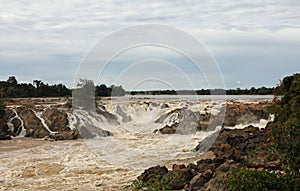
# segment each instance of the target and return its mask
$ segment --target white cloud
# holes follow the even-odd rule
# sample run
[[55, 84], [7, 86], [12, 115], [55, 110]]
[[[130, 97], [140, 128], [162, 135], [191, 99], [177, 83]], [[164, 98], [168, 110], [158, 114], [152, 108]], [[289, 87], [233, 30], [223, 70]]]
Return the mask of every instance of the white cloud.
[[[249, 71], [245, 71], [238, 67], [241, 63], [252, 63], [254, 68], [269, 68], [268, 75], [263, 77], [268, 85], [272, 85], [273, 81], [285, 74], [300, 70], [299, 65], [296, 64], [300, 58], [297, 53], [300, 47], [300, 2], [296, 0], [288, 0], [284, 1], [276, 0], [268, 1], [254, 0], [248, 1], [244, 0], [240, 1], [231, 0], [225, 1], [211, 0], [207, 1], [187, 0], [183, 1], [175, 0], [163, 1], [159, 0], [151, 1], [133, 0], [135, 1], [111, 0], [100, 1], [92, 0], [40, 1], [30, 0], [24, 1], [18, 0], [14, 1], [0, 0], [0, 55], [1, 77], [13, 74], [17, 75], [24, 79], [30, 78], [31, 71], [37, 71], [32, 74], [32, 78], [43, 77], [51, 83], [58, 79], [63, 80], [69, 85], [77, 66], [84, 55], [95, 42], [115, 31], [132, 25], [150, 23], [166, 24], [177, 27], [191, 34], [204, 43], [214, 54], [224, 73], [228, 86], [235, 86], [241, 75], [250, 79], [241, 80], [245, 86], [252, 85], [246, 81], [253, 81], [254, 85], [263, 85], [250, 77]], [[53, 67], [57, 67], [64, 63], [63, 71], [50, 73], [45, 78], [43, 70], [54, 71]], [[23, 67], [11, 68], [10, 65]], [[277, 66], [270, 69], [272, 64]]]

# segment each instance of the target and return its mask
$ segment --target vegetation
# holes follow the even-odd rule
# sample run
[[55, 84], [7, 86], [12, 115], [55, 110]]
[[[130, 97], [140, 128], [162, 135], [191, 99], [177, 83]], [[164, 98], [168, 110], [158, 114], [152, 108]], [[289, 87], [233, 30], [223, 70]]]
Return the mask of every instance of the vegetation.
[[95, 107], [95, 96], [124, 96], [125, 94], [125, 90], [121, 87], [123, 86], [113, 86], [107, 87], [103, 84], [99, 86], [95, 86], [94, 82], [92, 80], [84, 79], [80, 79], [77, 85], [79, 87], [75, 89], [73, 89], [73, 105], [78, 107], [82, 107], [87, 109], [91, 109]]
[[[33, 80], [33, 83], [18, 83], [16, 77], [10, 76], [7, 81], [0, 81], [0, 98], [15, 98], [38, 97], [60, 97], [71, 96], [72, 90], [68, 88], [62, 84], [56, 84], [52, 85], [46, 84], [40, 80]], [[95, 86], [93, 81], [89, 80], [94, 88], [92, 93], [98, 96], [124, 96], [126, 92], [121, 86], [115, 86], [113, 85], [109, 87], [103, 84], [99, 86]], [[85, 83], [84, 81], [80, 80], [78, 85], [80, 86], [80, 83]]]
[[284, 78], [275, 90], [276, 95], [283, 94], [282, 100], [275, 99], [272, 106], [268, 109], [275, 114], [275, 119], [272, 125], [272, 135], [274, 139], [274, 149], [277, 155], [282, 157], [282, 167], [283, 171], [280, 173], [275, 173], [270, 170], [265, 170], [260, 172], [256, 171], [251, 171], [246, 168], [239, 168], [233, 171], [229, 180], [231, 191], [242, 190], [300, 190], [300, 74], [295, 74], [295, 75]]
[[14, 76], [10, 76], [7, 81], [0, 81], [0, 98], [16, 98], [37, 97], [57, 97], [70, 96], [71, 94], [71, 90], [66, 87], [65, 85], [59, 84], [51, 85], [45, 84], [40, 80], [35, 80], [34, 79], [33, 84], [29, 83], [18, 83], [18, 82]]
[[290, 176], [285, 176], [282, 174], [266, 170], [260, 171], [251, 171], [249, 170], [245, 167], [241, 167], [233, 170], [229, 181], [230, 187], [230, 191], [266, 191], [273, 190], [280, 191], [284, 190], [288, 191], [295, 190], [294, 181], [293, 183], [293, 178], [289, 177]]
[[174, 174], [167, 175], [163, 175], [159, 174], [153, 175], [150, 177], [149, 176], [149, 180], [145, 181], [138, 179], [133, 180], [131, 184], [127, 186], [125, 186], [125, 189], [130, 189], [134, 191], [167, 191], [172, 190], [171, 181], [175, 179], [179, 182], [181, 181], [181, 180], [178, 173], [172, 173]]
[[2, 99], [0, 99], [0, 118], [4, 116], [5, 114], [5, 106]]
[[249, 89], [239, 89], [241, 88], [225, 90], [221, 89], [211, 89], [213, 90], [208, 89], [204, 89], [193, 91], [195, 90], [176, 90], [178, 91], [172, 90], [161, 90], [141, 91], [133, 91], [129, 93], [132, 95], [213, 95], [225, 95], [223, 94], [232, 95], [272, 95], [274, 92], [274, 88], [268, 88], [264, 87], [258, 88], [253, 87]]

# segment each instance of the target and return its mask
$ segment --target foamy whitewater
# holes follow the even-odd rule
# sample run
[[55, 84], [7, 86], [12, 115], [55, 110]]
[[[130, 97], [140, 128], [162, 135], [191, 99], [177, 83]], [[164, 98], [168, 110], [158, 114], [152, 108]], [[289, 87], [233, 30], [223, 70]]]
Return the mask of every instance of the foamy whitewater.
[[[170, 168], [173, 163], [184, 164], [195, 162], [202, 158], [212, 158], [212, 153], [197, 153], [191, 151], [198, 143], [215, 131], [197, 131], [196, 133], [187, 135], [154, 133], [154, 131], [166, 125], [170, 125], [182, 121], [183, 117], [175, 113], [166, 117], [162, 123], [154, 123], [157, 119], [175, 109], [187, 109], [193, 112], [209, 112], [216, 115], [227, 102], [254, 103], [272, 99], [272, 96], [239, 96], [227, 97], [225, 101], [222, 97], [200, 96], [136, 96], [111, 99], [104, 99], [99, 101], [100, 109], [117, 116], [117, 120], [111, 120], [105, 116], [101, 116], [78, 109], [73, 112], [67, 112], [71, 129], [79, 125], [96, 127], [109, 131], [114, 135], [107, 137], [98, 137], [91, 139], [54, 142], [29, 138], [24, 138], [24, 129], [22, 129], [20, 136], [11, 140], [0, 142], [0, 190], [121, 190], [141, 173], [146, 168], [160, 164]], [[51, 131], [41, 117], [43, 110], [34, 112], [49, 132]], [[251, 124], [263, 128], [269, 120], [262, 120]], [[249, 124], [237, 124], [235, 128], [241, 128]], [[50, 107], [51, 105], [41, 107]]]

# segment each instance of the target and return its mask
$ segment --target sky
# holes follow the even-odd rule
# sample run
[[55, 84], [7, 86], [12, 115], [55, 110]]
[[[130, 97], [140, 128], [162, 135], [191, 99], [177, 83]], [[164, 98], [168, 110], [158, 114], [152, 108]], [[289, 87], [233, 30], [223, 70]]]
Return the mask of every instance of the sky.
[[[153, 24], [166, 25], [179, 30], [193, 37], [207, 49], [207, 56], [211, 56], [219, 71], [213, 74], [194, 73], [190, 61], [178, 53], [165, 47], [151, 47], [147, 46], [132, 48], [111, 60], [110, 69], [105, 72], [89, 67], [101, 76], [95, 82], [100, 83], [122, 85], [126, 89], [197, 89], [211, 87], [213, 76], [207, 80], [207, 76], [218, 75], [223, 79], [225, 88], [271, 87], [276, 86], [283, 77], [300, 71], [300, 1], [296, 0], [260, 0], [242, 1], [230, 0], [225, 1], [211, 0], [204, 1], [190, 0], [147, 1], [139, 0], [126, 1], [120, 0], [105, 0], [101, 1], [85, 0], [44, 1], [26, 0], [0, 0], [0, 80], [5, 80], [12, 75], [16, 76], [19, 82], [30, 82], [34, 79], [39, 79], [49, 84], [62, 83], [71, 88], [75, 84], [81, 65], [97, 45], [102, 44], [101, 40], [118, 31], [137, 25]], [[177, 36], [167, 35], [165, 39], [171, 41], [181, 40]], [[140, 31], [142, 35], [150, 31]], [[120, 40], [113, 45], [119, 46]], [[107, 50], [113, 50], [108, 47], [102, 46]], [[198, 55], [197, 50], [191, 54]], [[121, 40], [126, 37], [122, 35]]]

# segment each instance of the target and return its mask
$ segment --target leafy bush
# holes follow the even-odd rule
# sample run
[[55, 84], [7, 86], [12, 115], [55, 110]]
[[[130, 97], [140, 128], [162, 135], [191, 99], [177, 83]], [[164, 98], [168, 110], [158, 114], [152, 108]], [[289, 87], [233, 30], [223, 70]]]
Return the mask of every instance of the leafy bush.
[[229, 180], [230, 187], [230, 191], [267, 191], [271, 190], [276, 191], [280, 191], [284, 190], [288, 191], [295, 190], [295, 191], [300, 189], [299, 178], [298, 180], [291, 176], [280, 173], [276, 173], [268, 170], [258, 171], [251, 171], [248, 169], [244, 167], [240, 167], [233, 170]]
[[180, 178], [178, 173], [174, 172], [176, 173], [174, 173], [167, 175], [159, 175], [161, 174], [153, 175], [151, 176], [148, 181], [145, 182], [141, 180], [137, 179], [133, 181], [132, 182], [132, 183], [124, 188], [128, 189], [130, 188], [134, 191], [163, 191], [172, 190], [172, 186], [170, 184], [171, 181], [175, 179], [176, 179], [181, 182], [181, 178]]
[[230, 187], [232, 191], [245, 190], [300, 190], [300, 74], [296, 74], [284, 78], [279, 87], [275, 89], [277, 93], [283, 94], [282, 99], [274, 99], [272, 106], [269, 107], [269, 112], [275, 114], [275, 119], [272, 128], [272, 135], [274, 138], [274, 149], [277, 155], [283, 157], [282, 164], [283, 173], [276, 174], [269, 170], [259, 172], [257, 171], [250, 171], [246, 168], [238, 168], [232, 171], [232, 173], [229, 179]]

